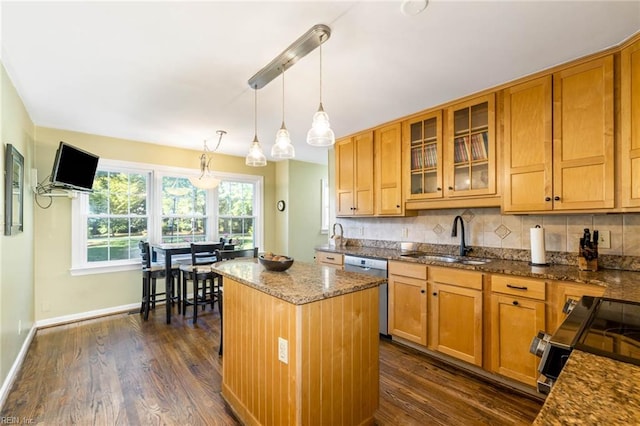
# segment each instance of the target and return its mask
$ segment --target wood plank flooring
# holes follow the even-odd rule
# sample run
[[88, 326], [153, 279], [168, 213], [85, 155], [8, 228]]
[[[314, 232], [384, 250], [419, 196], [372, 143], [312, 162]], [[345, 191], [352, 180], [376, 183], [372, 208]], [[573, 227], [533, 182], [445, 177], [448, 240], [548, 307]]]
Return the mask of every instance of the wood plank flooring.
[[[22, 368], [0, 413], [0, 418], [13, 417], [36, 424], [69, 425], [237, 425], [237, 421], [220, 395], [222, 363], [217, 354], [220, 322], [218, 312], [208, 311], [198, 315], [198, 323], [193, 326], [189, 317], [175, 316], [170, 326], [164, 323], [164, 308], [160, 307], [150, 314], [149, 322], [144, 322], [138, 314], [120, 314], [39, 330], [29, 350]], [[485, 381], [472, 377], [458, 369], [413, 350], [382, 339], [380, 349], [380, 407], [376, 414], [376, 425], [413, 425], [530, 424], [542, 406], [539, 401]]]

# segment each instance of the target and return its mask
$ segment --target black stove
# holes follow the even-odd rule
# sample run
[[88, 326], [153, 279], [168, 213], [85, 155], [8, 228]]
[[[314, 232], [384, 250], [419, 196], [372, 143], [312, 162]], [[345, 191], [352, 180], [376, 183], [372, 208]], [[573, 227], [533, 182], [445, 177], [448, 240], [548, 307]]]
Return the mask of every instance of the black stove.
[[599, 297], [584, 296], [575, 305], [565, 320], [552, 336], [541, 333], [532, 341], [531, 352], [542, 357], [538, 370], [547, 379], [538, 379], [538, 390], [547, 393], [553, 383], [557, 379], [571, 352], [575, 348], [583, 351], [629, 363], [640, 365], [640, 303]]

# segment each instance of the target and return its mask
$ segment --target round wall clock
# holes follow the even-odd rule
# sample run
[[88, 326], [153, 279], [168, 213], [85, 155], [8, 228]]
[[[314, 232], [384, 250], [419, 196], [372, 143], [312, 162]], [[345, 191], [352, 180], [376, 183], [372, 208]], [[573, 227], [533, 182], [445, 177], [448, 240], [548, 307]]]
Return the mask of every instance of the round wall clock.
[[284, 211], [285, 209], [285, 201], [283, 200], [279, 200], [277, 203], [277, 209], [280, 211]]

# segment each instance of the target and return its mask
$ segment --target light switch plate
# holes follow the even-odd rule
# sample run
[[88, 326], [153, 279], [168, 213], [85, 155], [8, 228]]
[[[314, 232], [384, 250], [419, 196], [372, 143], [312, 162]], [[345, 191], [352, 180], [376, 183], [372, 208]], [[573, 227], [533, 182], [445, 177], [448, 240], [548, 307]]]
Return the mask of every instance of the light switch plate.
[[598, 243], [598, 247], [604, 249], [610, 249], [611, 247], [611, 242], [610, 237], [611, 239], [610, 231], [606, 230], [602, 230], [604, 231], [599, 231]]

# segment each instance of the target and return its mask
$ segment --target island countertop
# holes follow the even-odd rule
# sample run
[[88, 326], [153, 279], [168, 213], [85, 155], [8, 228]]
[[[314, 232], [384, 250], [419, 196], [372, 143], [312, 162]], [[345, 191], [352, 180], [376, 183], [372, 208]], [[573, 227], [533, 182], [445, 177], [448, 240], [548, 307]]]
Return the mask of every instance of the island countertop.
[[335, 269], [330, 267], [317, 265], [313, 263], [295, 261], [291, 268], [283, 272], [268, 271], [255, 259], [240, 258], [217, 263], [212, 265], [212, 270], [221, 275], [232, 279], [282, 300], [296, 305], [300, 305], [378, 286], [386, 282], [386, 278], [383, 278]]

